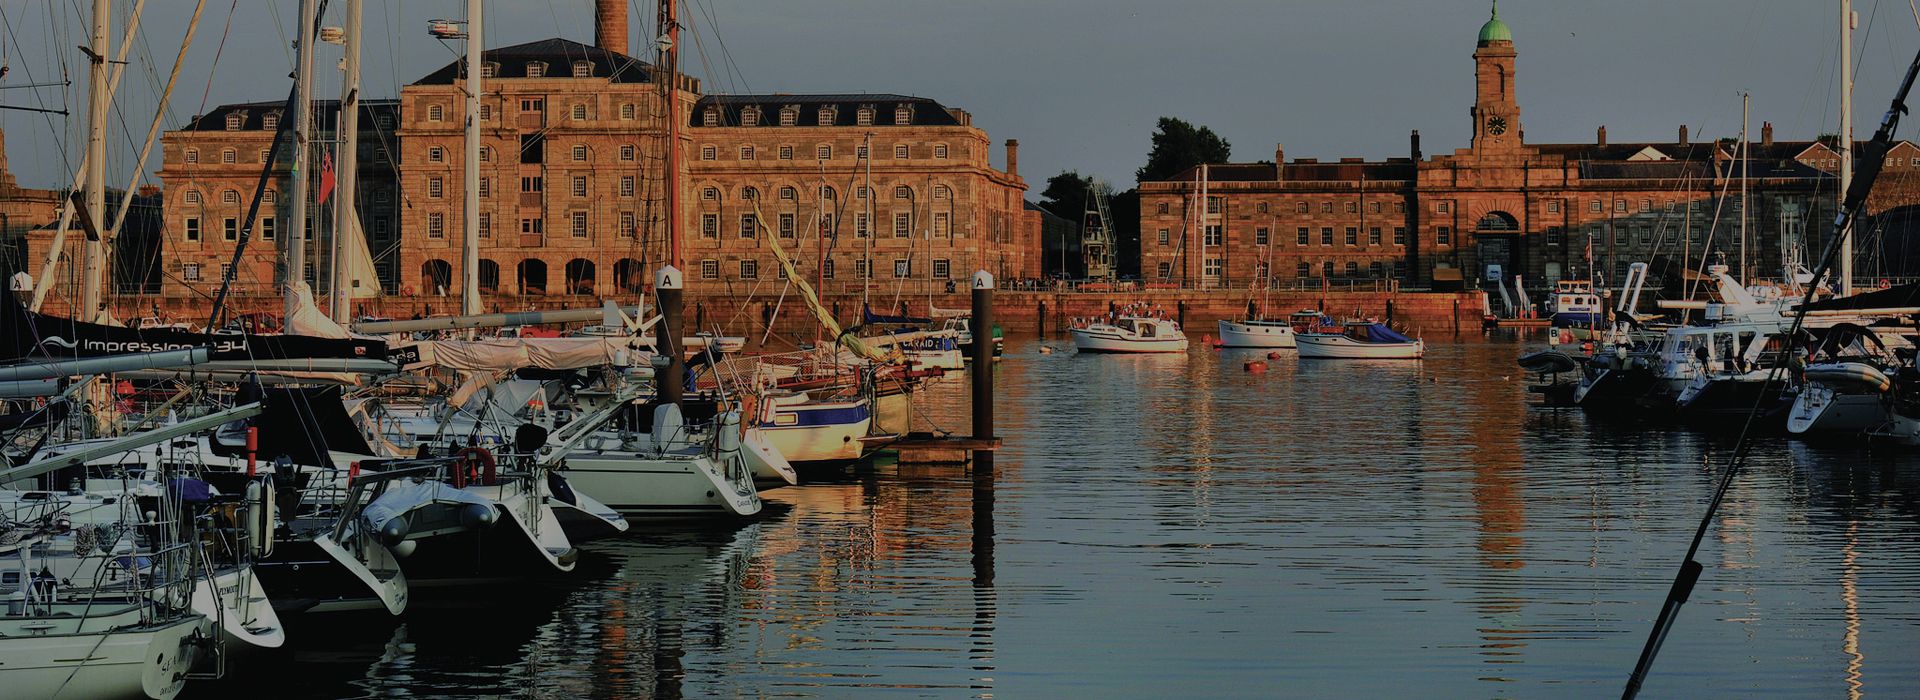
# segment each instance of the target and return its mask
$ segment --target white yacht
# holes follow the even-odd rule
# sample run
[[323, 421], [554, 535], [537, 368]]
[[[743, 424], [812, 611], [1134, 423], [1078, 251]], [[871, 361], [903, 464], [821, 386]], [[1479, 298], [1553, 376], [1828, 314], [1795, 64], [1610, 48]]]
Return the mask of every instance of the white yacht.
[[1188, 351], [1189, 341], [1176, 322], [1160, 318], [1137, 316], [1122, 316], [1110, 322], [1097, 321], [1072, 328], [1071, 332], [1077, 351], [1084, 353], [1182, 353]]
[[1424, 341], [1403, 335], [1380, 323], [1364, 322], [1348, 322], [1341, 333], [1310, 333], [1298, 335], [1297, 348], [1300, 359], [1421, 359], [1424, 354]]
[[1224, 319], [1218, 322], [1220, 345], [1227, 348], [1296, 348], [1296, 332], [1291, 322], [1279, 320], [1259, 320], [1251, 319], [1238, 321]]

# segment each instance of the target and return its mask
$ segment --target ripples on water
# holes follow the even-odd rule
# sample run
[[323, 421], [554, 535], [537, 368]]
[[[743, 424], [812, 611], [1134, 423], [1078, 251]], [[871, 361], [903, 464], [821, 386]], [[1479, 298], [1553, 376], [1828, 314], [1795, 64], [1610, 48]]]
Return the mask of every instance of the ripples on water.
[[[742, 527], [643, 527], [637, 536], [590, 544], [579, 576], [491, 594], [465, 609], [418, 611], [402, 622], [371, 620], [294, 628], [294, 651], [252, 664], [239, 679], [200, 689], [206, 695], [264, 682], [291, 696], [741, 697], [1617, 697], [1713, 484], [1727, 441], [1705, 433], [1634, 424], [1600, 424], [1577, 412], [1535, 408], [1512, 361], [1520, 345], [1473, 342], [1435, 345], [1425, 363], [1273, 361], [1265, 375], [1240, 371], [1251, 353], [1196, 351], [1189, 357], [1101, 357], [1038, 353], [1034, 341], [1014, 341], [1000, 371], [999, 434], [1007, 440], [991, 485], [958, 468], [880, 466], [837, 483], [771, 491], [772, 514]], [[1727, 502], [1699, 559], [1708, 567], [1646, 687], [1650, 696], [1913, 697], [1920, 689], [1920, 576], [1914, 494], [1920, 460], [1897, 452], [1766, 439]], [[964, 430], [966, 382], [955, 379], [933, 389], [933, 423]]]

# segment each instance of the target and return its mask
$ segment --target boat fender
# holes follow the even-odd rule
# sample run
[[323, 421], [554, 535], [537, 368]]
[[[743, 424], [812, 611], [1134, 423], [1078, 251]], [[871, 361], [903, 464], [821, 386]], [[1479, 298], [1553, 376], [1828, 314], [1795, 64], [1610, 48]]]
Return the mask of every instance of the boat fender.
[[743, 432], [740, 427], [742, 423], [739, 412], [729, 411], [720, 416], [721, 427], [718, 432], [717, 449], [721, 452], [737, 452], [741, 445]]
[[263, 558], [270, 556], [273, 552], [275, 531], [277, 520], [277, 508], [276, 489], [272, 475], [262, 475], [247, 484], [246, 490], [246, 500], [249, 504], [247, 519], [247, 531], [252, 543], [255, 556]]
[[455, 488], [461, 488], [470, 483], [486, 486], [497, 485], [497, 465], [494, 455], [486, 448], [474, 446], [461, 449], [455, 455], [458, 460], [455, 470], [454, 483]]
[[548, 487], [554, 498], [564, 503], [577, 506], [578, 502], [576, 495], [567, 479], [557, 472], [550, 472], [547, 477]]
[[409, 540], [387, 547], [397, 559], [404, 559], [410, 556], [417, 551], [418, 544], [418, 540]]

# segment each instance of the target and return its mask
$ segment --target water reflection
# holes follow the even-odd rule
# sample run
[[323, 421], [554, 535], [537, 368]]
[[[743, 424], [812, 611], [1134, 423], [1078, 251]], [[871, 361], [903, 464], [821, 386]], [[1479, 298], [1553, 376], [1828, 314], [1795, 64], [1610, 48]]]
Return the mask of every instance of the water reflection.
[[[271, 685], [291, 697], [472, 696], [624, 698], [733, 697], [1580, 697], [1616, 695], [1722, 465], [1726, 440], [1645, 422], [1595, 423], [1579, 412], [1538, 408], [1512, 364], [1515, 344], [1435, 342], [1427, 362], [1317, 362], [1197, 349], [1188, 356], [1098, 357], [1038, 353], [1032, 341], [1014, 338], [998, 370], [1001, 453], [974, 469], [875, 464], [826, 484], [770, 491], [770, 516], [736, 527], [661, 527], [591, 546], [580, 575], [487, 597], [478, 606], [293, 636], [299, 649], [253, 678], [312, 677], [311, 683]], [[1886, 651], [1920, 646], [1920, 461], [1904, 452], [1767, 439], [1757, 447], [1700, 558], [1710, 566], [1647, 687], [1651, 694], [1901, 695], [1920, 685], [1920, 658]], [[966, 431], [965, 380], [928, 386], [917, 429]], [[1245, 372], [1248, 359], [1268, 361], [1266, 373]]]

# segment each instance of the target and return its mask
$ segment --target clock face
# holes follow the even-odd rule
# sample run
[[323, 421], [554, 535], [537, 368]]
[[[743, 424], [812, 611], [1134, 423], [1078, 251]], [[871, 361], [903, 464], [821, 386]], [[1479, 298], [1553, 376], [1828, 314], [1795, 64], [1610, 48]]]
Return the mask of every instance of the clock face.
[[1503, 116], [1493, 116], [1488, 119], [1486, 128], [1488, 133], [1496, 136], [1504, 134], [1507, 130], [1508, 126], [1507, 122]]

